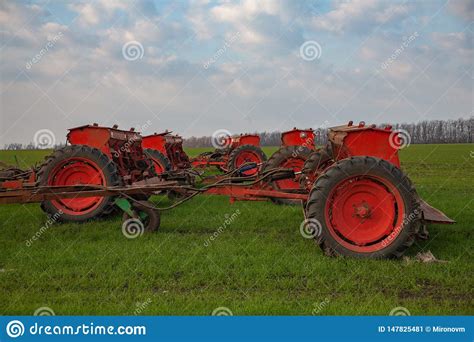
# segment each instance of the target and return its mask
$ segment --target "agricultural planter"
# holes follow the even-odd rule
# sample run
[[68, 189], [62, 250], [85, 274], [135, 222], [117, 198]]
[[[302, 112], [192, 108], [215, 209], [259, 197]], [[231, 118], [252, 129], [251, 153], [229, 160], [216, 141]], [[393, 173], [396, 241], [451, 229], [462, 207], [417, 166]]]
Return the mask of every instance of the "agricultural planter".
[[[87, 184], [108, 187], [127, 185], [155, 176], [155, 172], [150, 159], [144, 154], [141, 143], [141, 135], [132, 129], [128, 131], [120, 130], [116, 126], [109, 128], [93, 124], [70, 129], [67, 138], [69, 145], [56, 151], [50, 156], [46, 160], [38, 170], [37, 179], [39, 186], [53, 187], [60, 186], [73, 186], [79, 184]], [[61, 212], [60, 219], [66, 221], [83, 221], [103, 216], [111, 213], [114, 209], [114, 198], [110, 197], [90, 196], [92, 197], [62, 198], [42, 201], [41, 206], [44, 211], [53, 216]]]
[[229, 136], [225, 137], [221, 144], [223, 147], [219, 148], [212, 152], [206, 152], [199, 155], [191, 161], [194, 168], [213, 166], [224, 172], [234, 171], [246, 164], [255, 164], [259, 166], [250, 168], [241, 171], [240, 174], [244, 176], [248, 176], [256, 174], [261, 165], [268, 159], [260, 146], [260, 137], [255, 134], [242, 134], [234, 136]]
[[[315, 132], [311, 129], [297, 129], [296, 127], [291, 130], [282, 133], [281, 138], [281, 146], [268, 160], [264, 167], [265, 170], [268, 170], [281, 167], [282, 168], [289, 168], [295, 170], [295, 177], [293, 178], [282, 179], [274, 181], [271, 185], [275, 190], [296, 191], [300, 190], [300, 172], [303, 168], [305, 162], [315, 150]], [[296, 202], [294, 201], [286, 199], [285, 200], [274, 198], [273, 201], [282, 204], [293, 204]]]
[[143, 137], [142, 145], [145, 150], [145, 152], [153, 161], [157, 175], [171, 170], [180, 170], [189, 169], [191, 165], [189, 158], [183, 149], [183, 141], [182, 137], [178, 135], [174, 135], [169, 130], [162, 133], [155, 133], [151, 135]]
[[[455, 222], [422, 200], [409, 179], [401, 170], [398, 156], [399, 136], [389, 127], [379, 128], [362, 124], [356, 125], [350, 124], [329, 129], [329, 144], [326, 148], [317, 150], [312, 146], [313, 152], [300, 172], [293, 163], [264, 169], [253, 175], [236, 177], [232, 174], [220, 178], [213, 183], [196, 187], [156, 177], [146, 178], [129, 183], [122, 182], [123, 177], [110, 177], [120, 174], [113, 155], [108, 155], [107, 150], [113, 143], [111, 135], [114, 130], [101, 129], [109, 132], [108, 143], [100, 147], [68, 146], [65, 151], [53, 158], [55, 166], [42, 167], [40, 187], [18, 174], [0, 182], [0, 203], [22, 203], [42, 201], [53, 205], [54, 210], [70, 208], [72, 203], [82, 217], [95, 211], [106, 203], [108, 208], [114, 203], [124, 211], [124, 226], [130, 220], [140, 222], [144, 230], [156, 230], [160, 223], [160, 210], [170, 209], [200, 194], [229, 196], [233, 200], [264, 200], [273, 199], [299, 201], [304, 205], [305, 222], [302, 226], [307, 234], [314, 239], [327, 255], [340, 255], [356, 257], [377, 258], [400, 257], [417, 239], [427, 237], [425, 226], [428, 222], [445, 223]], [[137, 195], [148, 195], [171, 190], [185, 195], [177, 202], [168, 208], [157, 208], [150, 202], [137, 199]], [[303, 179], [299, 188], [276, 189], [274, 183], [281, 180], [294, 180], [298, 178]], [[44, 180], [63, 180], [52, 184]], [[77, 215], [68, 215], [68, 219], [74, 220]], [[85, 126], [82, 130], [88, 130], [93, 127]]]

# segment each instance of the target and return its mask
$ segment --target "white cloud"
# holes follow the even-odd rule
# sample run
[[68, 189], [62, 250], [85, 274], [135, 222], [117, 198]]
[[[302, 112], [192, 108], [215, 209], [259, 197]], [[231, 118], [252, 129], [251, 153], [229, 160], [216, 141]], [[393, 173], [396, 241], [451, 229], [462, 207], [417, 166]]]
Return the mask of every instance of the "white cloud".
[[368, 0], [355, 0], [357, 1], [345, 2], [347, 1], [337, 2], [334, 9], [323, 15], [315, 17], [312, 22], [314, 27], [318, 29], [322, 29], [327, 31], [340, 33], [353, 31], [360, 31], [373, 30], [375, 26], [398, 20], [409, 13], [409, 9], [408, 5], [402, 5], [386, 1]]
[[280, 2], [271, 0], [256, 1], [246, 0], [239, 3], [224, 3], [215, 7], [211, 11], [216, 20], [237, 24], [243, 21], [247, 21], [260, 14], [277, 15], [280, 13]]
[[99, 22], [100, 15], [99, 8], [89, 3], [87, 4], [75, 4], [70, 6], [73, 10], [77, 12], [79, 16], [78, 22], [83, 26], [93, 25], [97, 25]]
[[[334, 125], [352, 119], [370, 121], [382, 112], [381, 121], [410, 121], [414, 116], [412, 107], [400, 100], [389, 106], [397, 94], [382, 77], [374, 77], [374, 70], [400, 46], [403, 34], [385, 37], [376, 31], [368, 40], [361, 32], [369, 33], [376, 24], [396, 25], [393, 19], [406, 17], [406, 7], [401, 3], [364, 1], [353, 3], [337, 3], [333, 10], [314, 19], [295, 2], [277, 1], [209, 2], [205, 0], [193, 2], [184, 8], [173, 8], [156, 13], [136, 3], [109, 1], [92, 2], [90, 6], [76, 5], [73, 10], [82, 15], [68, 27], [59, 23], [38, 6], [10, 3], [0, 6], [0, 26], [6, 47], [2, 50], [1, 79], [2, 122], [0, 145], [12, 141], [28, 142], [32, 131], [40, 124], [53, 125], [60, 141], [68, 127], [96, 121], [105, 124], [118, 123], [126, 127], [137, 122], [145, 122], [159, 113], [152, 130], [179, 129], [178, 133], [204, 135], [215, 129], [232, 126], [232, 131], [247, 131], [250, 123], [240, 116], [252, 108], [252, 130], [300, 126], [304, 127], [328, 120]], [[431, 33], [427, 28], [421, 39], [408, 47], [382, 76], [398, 88], [403, 89], [434, 59], [433, 63], [406, 94], [416, 106], [425, 108], [472, 65], [472, 33]], [[448, 107], [439, 106], [433, 110], [446, 113], [446, 117], [455, 117], [471, 108], [472, 80], [461, 80], [453, 89], [456, 101]], [[306, 37], [325, 37], [323, 58], [317, 62], [306, 62], [299, 57], [298, 52]], [[231, 44], [223, 57], [208, 70], [203, 69], [202, 60], [208, 46], [218, 46], [238, 32], [238, 38]], [[141, 42], [145, 50], [144, 58], [134, 62], [126, 61], [121, 53], [122, 45], [131, 39]], [[65, 33], [55, 46], [31, 70], [25, 71], [25, 62], [32, 57], [59, 31]], [[41, 94], [26, 75], [44, 91], [60, 80], [44, 99], [33, 105]], [[193, 33], [198, 35], [198, 40], [182, 45]], [[359, 51], [344, 63], [346, 51]], [[71, 114], [66, 120], [58, 107]], [[354, 42], [365, 41], [358, 50]], [[4, 127], [12, 127], [5, 136]], [[66, 76], [62, 72], [71, 68]]]

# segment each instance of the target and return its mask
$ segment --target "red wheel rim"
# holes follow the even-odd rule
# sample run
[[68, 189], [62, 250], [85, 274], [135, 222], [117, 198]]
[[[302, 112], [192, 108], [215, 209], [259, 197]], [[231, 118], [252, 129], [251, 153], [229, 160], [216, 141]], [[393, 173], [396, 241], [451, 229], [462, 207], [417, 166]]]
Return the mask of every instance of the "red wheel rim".
[[[241, 151], [243, 152], [239, 153], [235, 160], [234, 165], [236, 169], [243, 165], [247, 163], [256, 163], [258, 164], [262, 162], [261, 158], [257, 153], [250, 151]], [[256, 174], [258, 171], [258, 166], [257, 168], [253, 168], [242, 172], [243, 176], [248, 176]]]
[[[289, 189], [300, 189], [299, 176], [293, 178], [283, 179], [275, 181], [278, 188], [282, 190]], [[305, 163], [305, 159], [299, 158], [295, 158], [291, 157], [278, 166], [284, 168], [292, 169], [296, 172], [301, 171]]]
[[384, 179], [371, 176], [357, 176], [345, 180], [338, 184], [331, 192], [326, 203], [325, 218], [329, 233], [344, 247], [355, 252], [372, 252], [380, 250], [391, 244], [399, 234], [403, 225], [404, 210], [404, 203], [399, 191], [393, 184]]
[[[56, 186], [85, 184], [92, 185], [106, 185], [105, 177], [102, 171], [98, 165], [88, 159], [76, 157], [78, 158], [71, 158], [64, 161], [53, 169], [48, 178], [48, 185]], [[106, 198], [97, 196], [95, 197], [89, 197], [73, 198], [57, 200], [52, 201], [53, 205], [64, 213], [77, 216], [86, 214], [96, 209]]]

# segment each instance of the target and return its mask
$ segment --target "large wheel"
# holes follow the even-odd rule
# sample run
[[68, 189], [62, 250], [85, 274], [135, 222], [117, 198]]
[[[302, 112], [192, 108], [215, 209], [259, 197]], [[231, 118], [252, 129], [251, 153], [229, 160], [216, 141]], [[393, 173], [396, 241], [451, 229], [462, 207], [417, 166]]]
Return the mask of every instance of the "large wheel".
[[[154, 169], [158, 176], [161, 174], [172, 170], [172, 166], [171, 162], [167, 156], [157, 150], [151, 149], [145, 149], [144, 151], [147, 156], [153, 161]], [[170, 199], [174, 201], [177, 195], [174, 191], [168, 191], [167, 194]], [[145, 202], [150, 196], [146, 197], [136, 198]]]
[[[99, 150], [85, 145], [71, 145], [55, 151], [46, 161], [41, 167], [38, 173], [38, 181], [40, 186], [58, 186], [84, 184], [90, 185], [113, 186], [117, 186], [121, 184], [121, 180], [115, 163]], [[92, 197], [82, 197], [45, 201], [40, 204], [44, 211], [62, 221], [69, 221], [80, 222], [104, 216], [114, 211], [114, 197], [105, 197], [96, 196]]]
[[[262, 149], [257, 146], [251, 145], [241, 145], [232, 150], [232, 151], [229, 155], [228, 163], [227, 164], [227, 168], [229, 171], [238, 169], [241, 166], [247, 163], [254, 163], [261, 164], [267, 160], [266, 156]], [[244, 176], [250, 176], [255, 174], [259, 172], [260, 167], [250, 169], [242, 172], [241, 174]]]
[[354, 157], [337, 162], [321, 176], [317, 179], [310, 193], [306, 209], [308, 222], [314, 224], [315, 239], [327, 255], [339, 255], [355, 257], [378, 258], [400, 257], [414, 242], [418, 229], [420, 217], [420, 211], [415, 190], [407, 176], [398, 168], [387, 161], [371, 157]]
[[309, 190], [313, 187], [314, 182], [328, 167], [334, 163], [334, 161], [327, 148], [322, 148], [312, 153], [309, 157], [305, 162], [302, 170], [302, 174], [300, 178], [300, 185], [304, 188]]
[[172, 166], [170, 161], [169, 158], [159, 151], [158, 150], [150, 149], [145, 149], [144, 151], [145, 153], [153, 162], [156, 174], [159, 175], [172, 169]]
[[[288, 146], [286, 147], [282, 147], [271, 156], [265, 165], [264, 171], [267, 171], [274, 168], [286, 168], [293, 169], [296, 173], [302, 170], [305, 162], [309, 157], [313, 151], [307, 147], [301, 146]], [[300, 181], [300, 176], [297, 176], [292, 179], [284, 179], [273, 181], [271, 184], [275, 190], [296, 190], [301, 188]], [[286, 199], [272, 198], [272, 201], [278, 204], [299, 204], [300, 200], [290, 200]]]

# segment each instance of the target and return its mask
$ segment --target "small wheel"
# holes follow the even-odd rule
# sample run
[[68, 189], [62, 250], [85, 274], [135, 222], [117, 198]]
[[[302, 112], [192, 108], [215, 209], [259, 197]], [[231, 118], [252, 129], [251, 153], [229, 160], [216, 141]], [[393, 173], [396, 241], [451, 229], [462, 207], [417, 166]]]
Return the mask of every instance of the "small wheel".
[[[257, 146], [251, 145], [243, 145], [233, 149], [229, 156], [227, 164], [227, 169], [229, 171], [238, 169], [241, 166], [247, 163], [252, 163], [261, 164], [267, 160], [266, 156], [262, 149]], [[260, 168], [256, 167], [242, 172], [241, 174], [244, 176], [250, 176], [258, 173], [259, 169]]]
[[144, 151], [147, 156], [153, 161], [153, 166], [154, 164], [156, 174], [159, 175], [172, 169], [172, 166], [170, 161], [169, 158], [159, 151], [158, 150], [150, 149], [145, 149]]
[[[297, 172], [302, 170], [305, 162], [309, 157], [313, 151], [305, 146], [285, 146], [287, 147], [282, 147], [271, 156], [265, 165], [264, 170], [269, 170], [275, 168], [287, 168], [292, 169]], [[275, 190], [292, 190], [301, 189], [300, 180], [300, 176], [296, 176], [294, 179], [284, 179], [273, 181], [271, 184]], [[290, 200], [286, 199], [272, 198], [272, 202], [279, 204], [300, 204], [301, 200]]]
[[152, 208], [153, 204], [147, 201], [139, 201], [135, 202], [132, 202], [132, 210], [135, 215], [131, 216], [126, 212], [123, 213], [122, 221], [125, 222], [131, 219], [135, 219], [140, 221], [143, 227], [143, 231], [147, 232], [151, 232], [159, 230], [160, 225], [160, 214], [158, 210]]
[[416, 191], [408, 178], [402, 171], [392, 164], [382, 159], [361, 156], [339, 161], [317, 179], [310, 193], [306, 208], [306, 212], [309, 222], [317, 223], [315, 238], [317, 242], [327, 255], [339, 255], [363, 258], [386, 258], [402, 256], [405, 250], [411, 246], [415, 240], [421, 215]]

